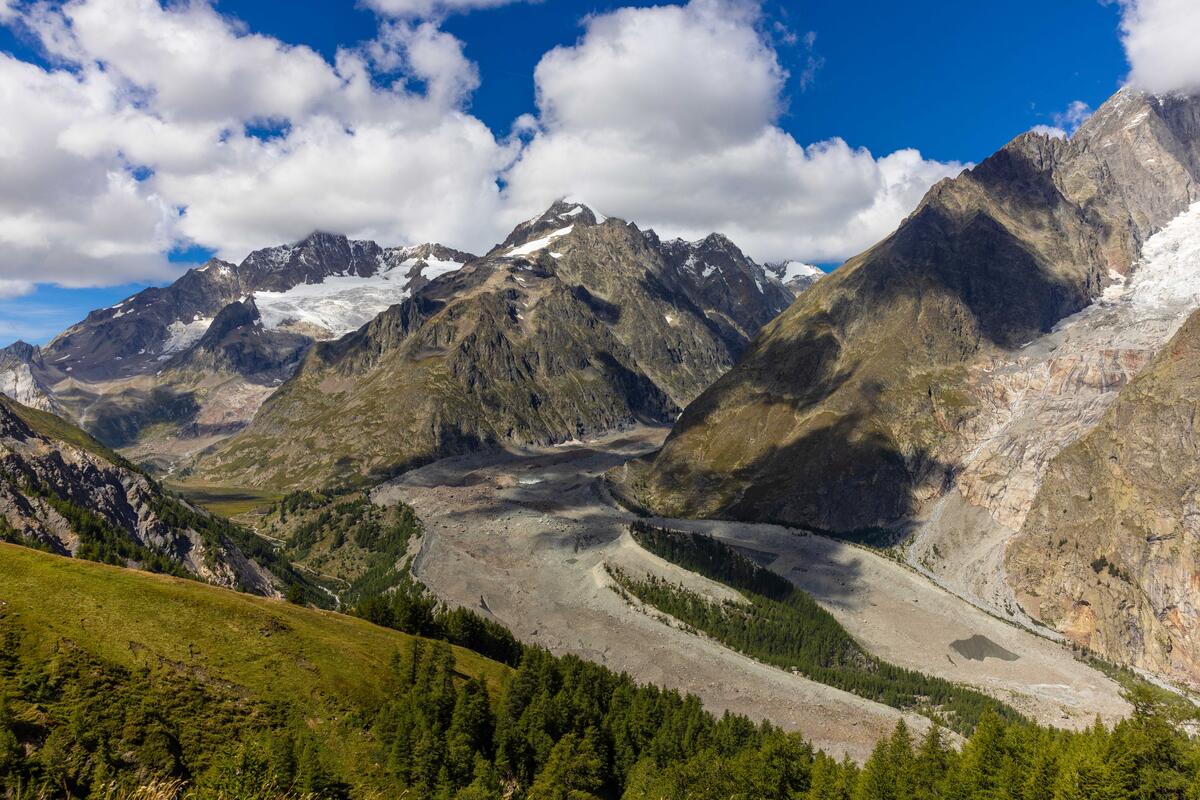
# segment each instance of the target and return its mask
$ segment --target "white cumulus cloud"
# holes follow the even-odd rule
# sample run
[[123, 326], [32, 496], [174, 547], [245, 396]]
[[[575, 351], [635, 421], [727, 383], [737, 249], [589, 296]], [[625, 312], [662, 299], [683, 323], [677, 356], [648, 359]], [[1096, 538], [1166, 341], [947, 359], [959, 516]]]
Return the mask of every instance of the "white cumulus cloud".
[[438, 17], [453, 13], [460, 13], [480, 9], [493, 8], [510, 4], [519, 0], [365, 0], [365, 5], [384, 15], [406, 18], [425, 18]]
[[324, 57], [310, 48], [254, 33], [206, 0], [71, 0], [57, 4], [0, 0], [0, 21], [26, 29], [46, 53], [44, 64], [0, 54], [0, 283], [0, 296], [27, 292], [34, 282], [78, 286], [167, 279], [179, 271], [165, 257], [174, 247], [198, 244], [236, 261], [253, 248], [297, 239], [318, 228], [393, 244], [433, 240], [482, 252], [514, 224], [567, 194], [667, 235], [699, 236], [722, 230], [758, 259], [839, 260], [863, 249], [892, 230], [933, 182], [960, 169], [905, 149], [879, 157], [836, 138], [806, 145], [779, 127], [786, 76], [752, 0], [695, 0], [687, 5], [619, 10], [587, 17], [580, 41], [545, 53], [536, 70], [537, 113], [520, 117], [501, 139], [466, 109], [482, 77], [459, 41], [423, 16], [497, 3], [484, 0], [373, 0], [383, 17], [375, 40]]
[[1200, 92], [1200, 50], [1195, 43], [1200, 30], [1200, 3], [1195, 0], [1119, 0], [1122, 7], [1122, 39], [1131, 70], [1128, 81], [1135, 87], [1155, 93]]
[[456, 39], [428, 24], [389, 23], [369, 47], [341, 50], [332, 64], [311, 49], [248, 32], [203, 0], [165, 7], [156, 0], [73, 0], [60, 6], [38, 4], [14, 10], [17, 22], [38, 38], [54, 66], [43, 67], [0, 54], [0, 104], [8, 118], [0, 130], [0, 280], [36, 280], [71, 286], [161, 279], [175, 272], [164, 256], [174, 245], [196, 243], [237, 259], [253, 248], [299, 238], [315, 228], [330, 229], [396, 243], [435, 238], [485, 248], [495, 232], [477, 221], [498, 217], [500, 197], [495, 178], [513, 156], [480, 121], [460, 111], [479, 79]]
[[655, 227], [661, 234], [697, 237], [713, 230], [723, 231], [757, 259], [839, 260], [867, 247], [891, 231], [936, 180], [960, 172], [963, 164], [929, 161], [910, 149], [878, 158], [839, 139], [804, 145], [778, 126], [786, 75], [772, 48], [759, 32], [756, 6], [722, 0], [695, 0], [687, 5], [620, 10], [588, 18], [584, 35], [576, 45], [553, 49], [540, 62], [535, 73], [539, 115], [523, 123], [533, 134], [520, 159], [506, 176], [513, 219], [532, 213], [549, 197], [569, 194], [589, 201], [605, 213]]

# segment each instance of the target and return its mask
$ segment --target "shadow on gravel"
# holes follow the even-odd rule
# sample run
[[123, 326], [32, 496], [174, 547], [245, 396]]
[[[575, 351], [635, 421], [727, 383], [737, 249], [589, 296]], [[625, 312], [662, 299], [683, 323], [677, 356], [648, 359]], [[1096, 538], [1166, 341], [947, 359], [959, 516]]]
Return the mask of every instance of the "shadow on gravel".
[[988, 658], [995, 658], [1005, 661], [1015, 661], [1019, 659], [1018, 655], [1011, 652], [982, 635], [976, 634], [966, 639], [962, 639], [951, 642], [950, 646], [960, 655], [969, 660], [982, 661]]

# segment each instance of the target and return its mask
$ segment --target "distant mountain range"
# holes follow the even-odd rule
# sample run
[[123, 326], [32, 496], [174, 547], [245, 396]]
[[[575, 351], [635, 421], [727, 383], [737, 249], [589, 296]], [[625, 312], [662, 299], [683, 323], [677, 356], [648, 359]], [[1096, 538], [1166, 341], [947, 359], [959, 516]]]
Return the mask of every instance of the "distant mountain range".
[[[68, 416], [108, 444], [165, 474], [246, 426], [266, 399], [298, 370], [313, 343], [335, 340], [361, 329], [386, 310], [422, 292], [433, 283], [479, 258], [435, 243], [389, 248], [328, 233], [314, 233], [298, 243], [255, 250], [237, 265], [216, 259], [188, 272], [168, 287], [144, 290], [109, 308], [96, 310], [41, 349], [20, 342], [0, 350], [0, 391], [27, 405]], [[662, 242], [647, 230], [643, 250], [658, 254], [649, 258], [651, 280], [642, 282], [637, 259], [648, 259], [645, 252], [626, 251], [612, 257], [632, 260], [620, 268], [630, 283], [623, 296], [658, 291], [664, 309], [680, 305], [682, 312], [662, 315], [698, 323], [704, 330], [695, 341], [676, 340], [674, 355], [660, 353], [658, 358], [690, 363], [693, 349], [706, 364], [694, 376], [660, 377], [669, 397], [648, 400], [653, 409], [613, 400], [624, 408], [586, 412], [578, 430], [599, 430], [640, 417], [665, 420], [727, 366], [758, 329], [790, 302], [793, 293], [719, 234], [698, 242]], [[594, 213], [577, 204], [560, 204], [520, 226], [489, 255], [490, 263], [515, 259], [537, 262], [539, 237], [555, 240], [561, 230], [598, 224]], [[565, 422], [541, 431], [543, 438], [568, 435]], [[443, 302], [464, 283], [433, 291]], [[603, 288], [591, 296], [592, 304], [611, 301]], [[661, 286], [655, 277], [669, 270], [673, 275]], [[587, 292], [581, 278], [570, 289]]]
[[581, 204], [558, 202], [540, 216], [523, 223], [487, 255], [445, 275], [344, 339], [315, 346], [294, 378], [275, 392], [245, 430], [202, 457], [192, 470], [201, 479], [251, 485], [323, 485], [327, 482], [371, 481], [436, 457], [505, 444], [546, 444], [586, 438], [640, 421], [665, 423], [731, 365], [757, 331], [791, 302], [792, 293], [724, 237], [715, 234], [697, 242], [668, 241], [618, 219], [603, 219]]
[[[893, 234], [828, 275], [800, 261], [758, 265], [719, 233], [697, 241], [669, 240], [574, 202], [557, 201], [479, 258], [435, 243], [396, 249], [319, 232], [293, 245], [256, 250], [239, 265], [214, 260], [175, 281], [92, 313], [42, 349], [19, 343], [0, 351], [7, 477], [0, 514], [18, 536], [66, 553], [81, 546], [53, 502], [92, 508], [130, 540], [118, 557], [130, 563], [152, 556], [213, 580], [278, 592], [279, 577], [237, 554], [239, 545], [153, 520], [162, 501], [150, 473], [227, 486], [302, 489], [369, 486], [431, 459], [490, 448], [568, 443], [643, 423], [674, 426], [662, 450], [610, 472], [610, 486], [627, 504], [664, 517], [707, 517], [782, 524], [896, 547], [912, 568], [980, 607], [1029, 627], [1042, 626], [1106, 658], [1200, 687], [1200, 612], [1190, 595], [1199, 571], [1194, 429], [1200, 286], [1200, 99], [1125, 91], [1110, 99], [1068, 139], [1024, 133], [974, 168], [936, 185]], [[90, 433], [49, 435], [30, 420], [64, 431], [48, 412], [73, 420]]]

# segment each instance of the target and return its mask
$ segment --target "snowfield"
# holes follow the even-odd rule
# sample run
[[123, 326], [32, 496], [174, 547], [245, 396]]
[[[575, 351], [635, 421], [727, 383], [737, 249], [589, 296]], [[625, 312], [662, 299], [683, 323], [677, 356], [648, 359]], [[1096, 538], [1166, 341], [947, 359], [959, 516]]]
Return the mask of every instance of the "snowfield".
[[171, 323], [167, 329], [167, 338], [163, 344], [159, 360], [166, 360], [176, 353], [184, 351], [196, 343], [205, 333], [213, 321], [211, 317], [202, 318], [197, 315], [191, 322], [176, 321]]
[[552, 242], [557, 239], [570, 233], [573, 229], [574, 225], [570, 225], [564, 228], [556, 230], [543, 237], [512, 248], [502, 256], [506, 257], [514, 257], [531, 255], [544, 249]]
[[788, 261], [783, 266], [783, 272], [778, 278], [785, 283], [795, 278], [802, 277], [822, 277], [825, 273], [817, 267], [798, 261]]
[[338, 338], [361, 327], [383, 311], [410, 296], [414, 282], [420, 277], [431, 280], [462, 268], [462, 263], [431, 258], [426, 259], [408, 258], [369, 277], [345, 275], [332, 276], [317, 284], [302, 284], [282, 292], [259, 291], [253, 294], [265, 328], [275, 329], [288, 325], [299, 325], [322, 338]]

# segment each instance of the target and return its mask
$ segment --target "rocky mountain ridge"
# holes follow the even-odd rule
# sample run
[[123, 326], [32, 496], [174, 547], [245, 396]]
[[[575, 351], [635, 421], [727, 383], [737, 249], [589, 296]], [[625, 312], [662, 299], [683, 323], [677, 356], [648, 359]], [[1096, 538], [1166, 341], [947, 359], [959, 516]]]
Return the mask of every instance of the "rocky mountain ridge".
[[206, 513], [165, 495], [153, 481], [81, 431], [53, 415], [26, 407], [0, 396], [0, 538], [62, 554], [154, 570], [190, 575], [214, 584], [269, 596], [279, 596], [284, 585], [280, 576], [246, 554], [227, 532], [225, 526]]
[[[1025, 622], [1039, 619], [1116, 660], [1198, 678], [1191, 640], [1167, 632], [1171, 627], [1149, 621], [1174, 615], [1176, 632], [1191, 617], [1180, 597], [1197, 563], [1187, 549], [1158, 562], [1136, 550], [1146, 535], [1125, 535], [1149, 524], [1145, 515], [1158, 512], [1163, 519], [1182, 519], [1175, 503], [1160, 498], [1148, 481], [1144, 500], [1154, 510], [1125, 525], [1125, 534], [1105, 524], [1106, 515], [1083, 514], [1081, 452], [1099, 453], [1095, 441], [1141, 372], [1177, 345], [1166, 343], [1200, 298], [1194, 217], [1200, 196], [1200, 99], [1185, 96], [1157, 97], [1123, 89], [1067, 140], [1025, 133], [971, 171], [938, 184], [891, 237], [849, 261], [766, 327], [738, 365], [686, 409], [662, 451], [618, 476], [621, 491], [655, 512], [782, 522], [875, 541], [906, 540], [905, 553], [935, 581], [991, 611]], [[1124, 483], [1120, 509], [1138, 509], [1141, 483]], [[1109, 480], [1101, 458], [1093, 458], [1087, 476], [1094, 486]], [[1149, 459], [1145, 432], [1123, 445]]]
[[[315, 346], [297, 375], [272, 396], [244, 432], [200, 459], [198, 474], [227, 481], [297, 485], [314, 482], [368, 480], [438, 456], [505, 444], [551, 443], [584, 438], [640, 421], [664, 423], [731, 365], [752, 334], [790, 301], [790, 293], [723, 237], [713, 236], [696, 243], [662, 243], [657, 236], [620, 220], [603, 218], [582, 204], [559, 201], [541, 215], [521, 224], [487, 255], [442, 278], [345, 339]], [[719, 286], [738, 287], [737, 293], [718, 290]]]
[[1069, 141], [1026, 133], [970, 171], [938, 183], [894, 234], [823, 279], [765, 329], [739, 364], [687, 409], [654, 464], [630, 477], [630, 491], [651, 507], [666, 512], [768, 519], [851, 535], [902, 529], [930, 497], [941, 494], [971, 442], [963, 433], [980, 410], [962, 384], [972, 366], [1025, 345], [1080, 309], [1129, 271], [1143, 242], [1193, 201], [1200, 169], [1200, 104], [1193, 99], [1161, 99], [1124, 90], [1103, 106]]
[[[350, 240], [346, 236], [317, 232], [296, 243], [255, 250], [237, 265], [216, 259], [190, 270], [166, 288], [150, 287], [111, 307], [91, 312], [86, 319], [65, 331], [44, 348], [43, 356], [59, 373], [71, 372], [75, 380], [96, 382], [157, 371], [165, 361], [189, 348], [203, 335], [217, 313], [230, 304], [254, 295], [271, 313], [266, 328], [302, 333], [314, 339], [335, 338], [357, 327], [428, 280], [426, 272], [441, 274], [449, 263], [460, 265], [473, 257], [437, 244], [384, 248], [371, 241]], [[345, 301], [355, 306], [339, 317], [334, 311], [321, 316], [318, 300], [337, 295], [338, 290], [348, 293]]]
[[384, 248], [372, 242], [317, 232], [294, 244], [254, 250], [238, 265], [215, 259], [188, 271], [170, 286], [148, 288], [111, 307], [94, 311], [41, 349], [18, 343], [0, 352], [0, 390], [39, 407], [66, 415], [112, 446], [127, 450], [130, 456], [163, 471], [244, 426], [265, 398], [293, 373], [312, 342], [344, 335], [439, 276], [460, 267], [474, 256], [437, 244]]

